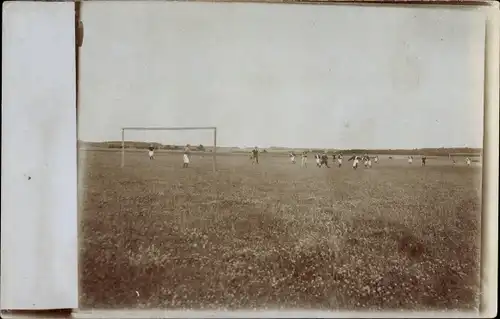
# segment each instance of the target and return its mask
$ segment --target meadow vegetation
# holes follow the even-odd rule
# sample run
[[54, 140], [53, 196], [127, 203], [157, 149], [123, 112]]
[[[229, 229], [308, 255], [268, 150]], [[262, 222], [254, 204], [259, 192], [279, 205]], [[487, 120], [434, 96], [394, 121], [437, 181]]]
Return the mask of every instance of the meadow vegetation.
[[480, 236], [480, 167], [451, 166], [447, 158], [430, 160], [427, 167], [406, 164], [405, 158], [390, 160], [385, 157], [371, 169], [353, 170], [349, 167], [315, 168], [311, 159], [307, 170], [279, 156], [262, 156], [260, 165], [252, 166], [247, 156], [231, 155], [218, 157], [218, 173], [212, 173], [211, 156], [193, 155], [191, 168], [181, 170], [182, 162], [179, 154], [163, 153], [151, 162], [144, 151], [127, 153], [126, 167], [120, 169], [120, 152], [81, 151], [80, 156], [80, 230], [81, 308], [148, 308], [153, 307], [211, 309], [220, 308], [245, 308], [394, 309], [474, 309], [478, 307]]

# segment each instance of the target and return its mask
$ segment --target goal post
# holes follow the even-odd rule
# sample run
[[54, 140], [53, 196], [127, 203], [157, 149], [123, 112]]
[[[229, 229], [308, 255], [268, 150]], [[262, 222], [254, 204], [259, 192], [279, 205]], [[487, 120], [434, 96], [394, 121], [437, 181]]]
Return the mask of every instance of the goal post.
[[170, 131], [193, 130], [204, 130], [213, 132], [213, 148], [212, 152], [213, 164], [213, 170], [215, 173], [217, 168], [216, 163], [217, 136], [217, 127], [123, 127], [121, 130], [121, 167], [123, 168], [125, 165], [125, 132], [128, 131]]

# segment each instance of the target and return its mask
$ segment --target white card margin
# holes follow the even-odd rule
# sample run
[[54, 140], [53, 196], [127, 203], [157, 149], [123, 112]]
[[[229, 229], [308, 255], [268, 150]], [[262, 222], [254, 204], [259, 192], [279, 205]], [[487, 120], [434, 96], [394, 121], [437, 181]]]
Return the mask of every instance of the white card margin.
[[74, 2], [22, 2], [3, 3], [2, 117], [1, 268], [1, 309], [28, 310], [78, 308], [77, 176], [75, 52]]

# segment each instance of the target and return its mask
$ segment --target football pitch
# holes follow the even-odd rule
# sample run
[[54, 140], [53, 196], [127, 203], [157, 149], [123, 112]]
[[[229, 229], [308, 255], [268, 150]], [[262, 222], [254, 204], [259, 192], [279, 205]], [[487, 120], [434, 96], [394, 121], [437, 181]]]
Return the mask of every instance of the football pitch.
[[380, 156], [380, 162], [368, 170], [362, 166], [354, 171], [345, 156], [343, 167], [317, 168], [311, 155], [307, 167], [291, 164], [287, 155], [262, 154], [259, 165], [252, 165], [248, 155], [222, 154], [217, 157], [217, 173], [212, 172], [212, 154], [194, 154], [189, 168], [182, 169], [182, 153], [158, 153], [151, 162], [145, 152], [127, 152], [125, 168], [120, 168], [121, 156], [119, 151], [81, 151], [79, 155], [80, 273], [81, 308], [138, 308], [251, 309], [255, 308], [352, 309], [473, 309], [478, 308], [480, 239], [480, 167], [460, 165], [452, 166], [448, 158], [430, 158], [424, 168], [417, 157], [410, 166], [403, 157]]

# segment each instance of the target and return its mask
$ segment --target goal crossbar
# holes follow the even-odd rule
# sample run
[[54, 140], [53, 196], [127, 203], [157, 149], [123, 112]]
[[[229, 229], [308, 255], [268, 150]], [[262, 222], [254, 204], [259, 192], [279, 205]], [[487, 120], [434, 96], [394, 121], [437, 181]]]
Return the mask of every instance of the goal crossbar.
[[121, 130], [122, 143], [121, 144], [121, 167], [123, 168], [125, 164], [125, 131], [168, 131], [191, 130], [209, 130], [213, 131], [213, 148], [212, 152], [213, 160], [213, 171], [216, 172], [216, 160], [217, 138], [217, 127], [207, 126], [203, 127], [198, 127], [123, 127]]

